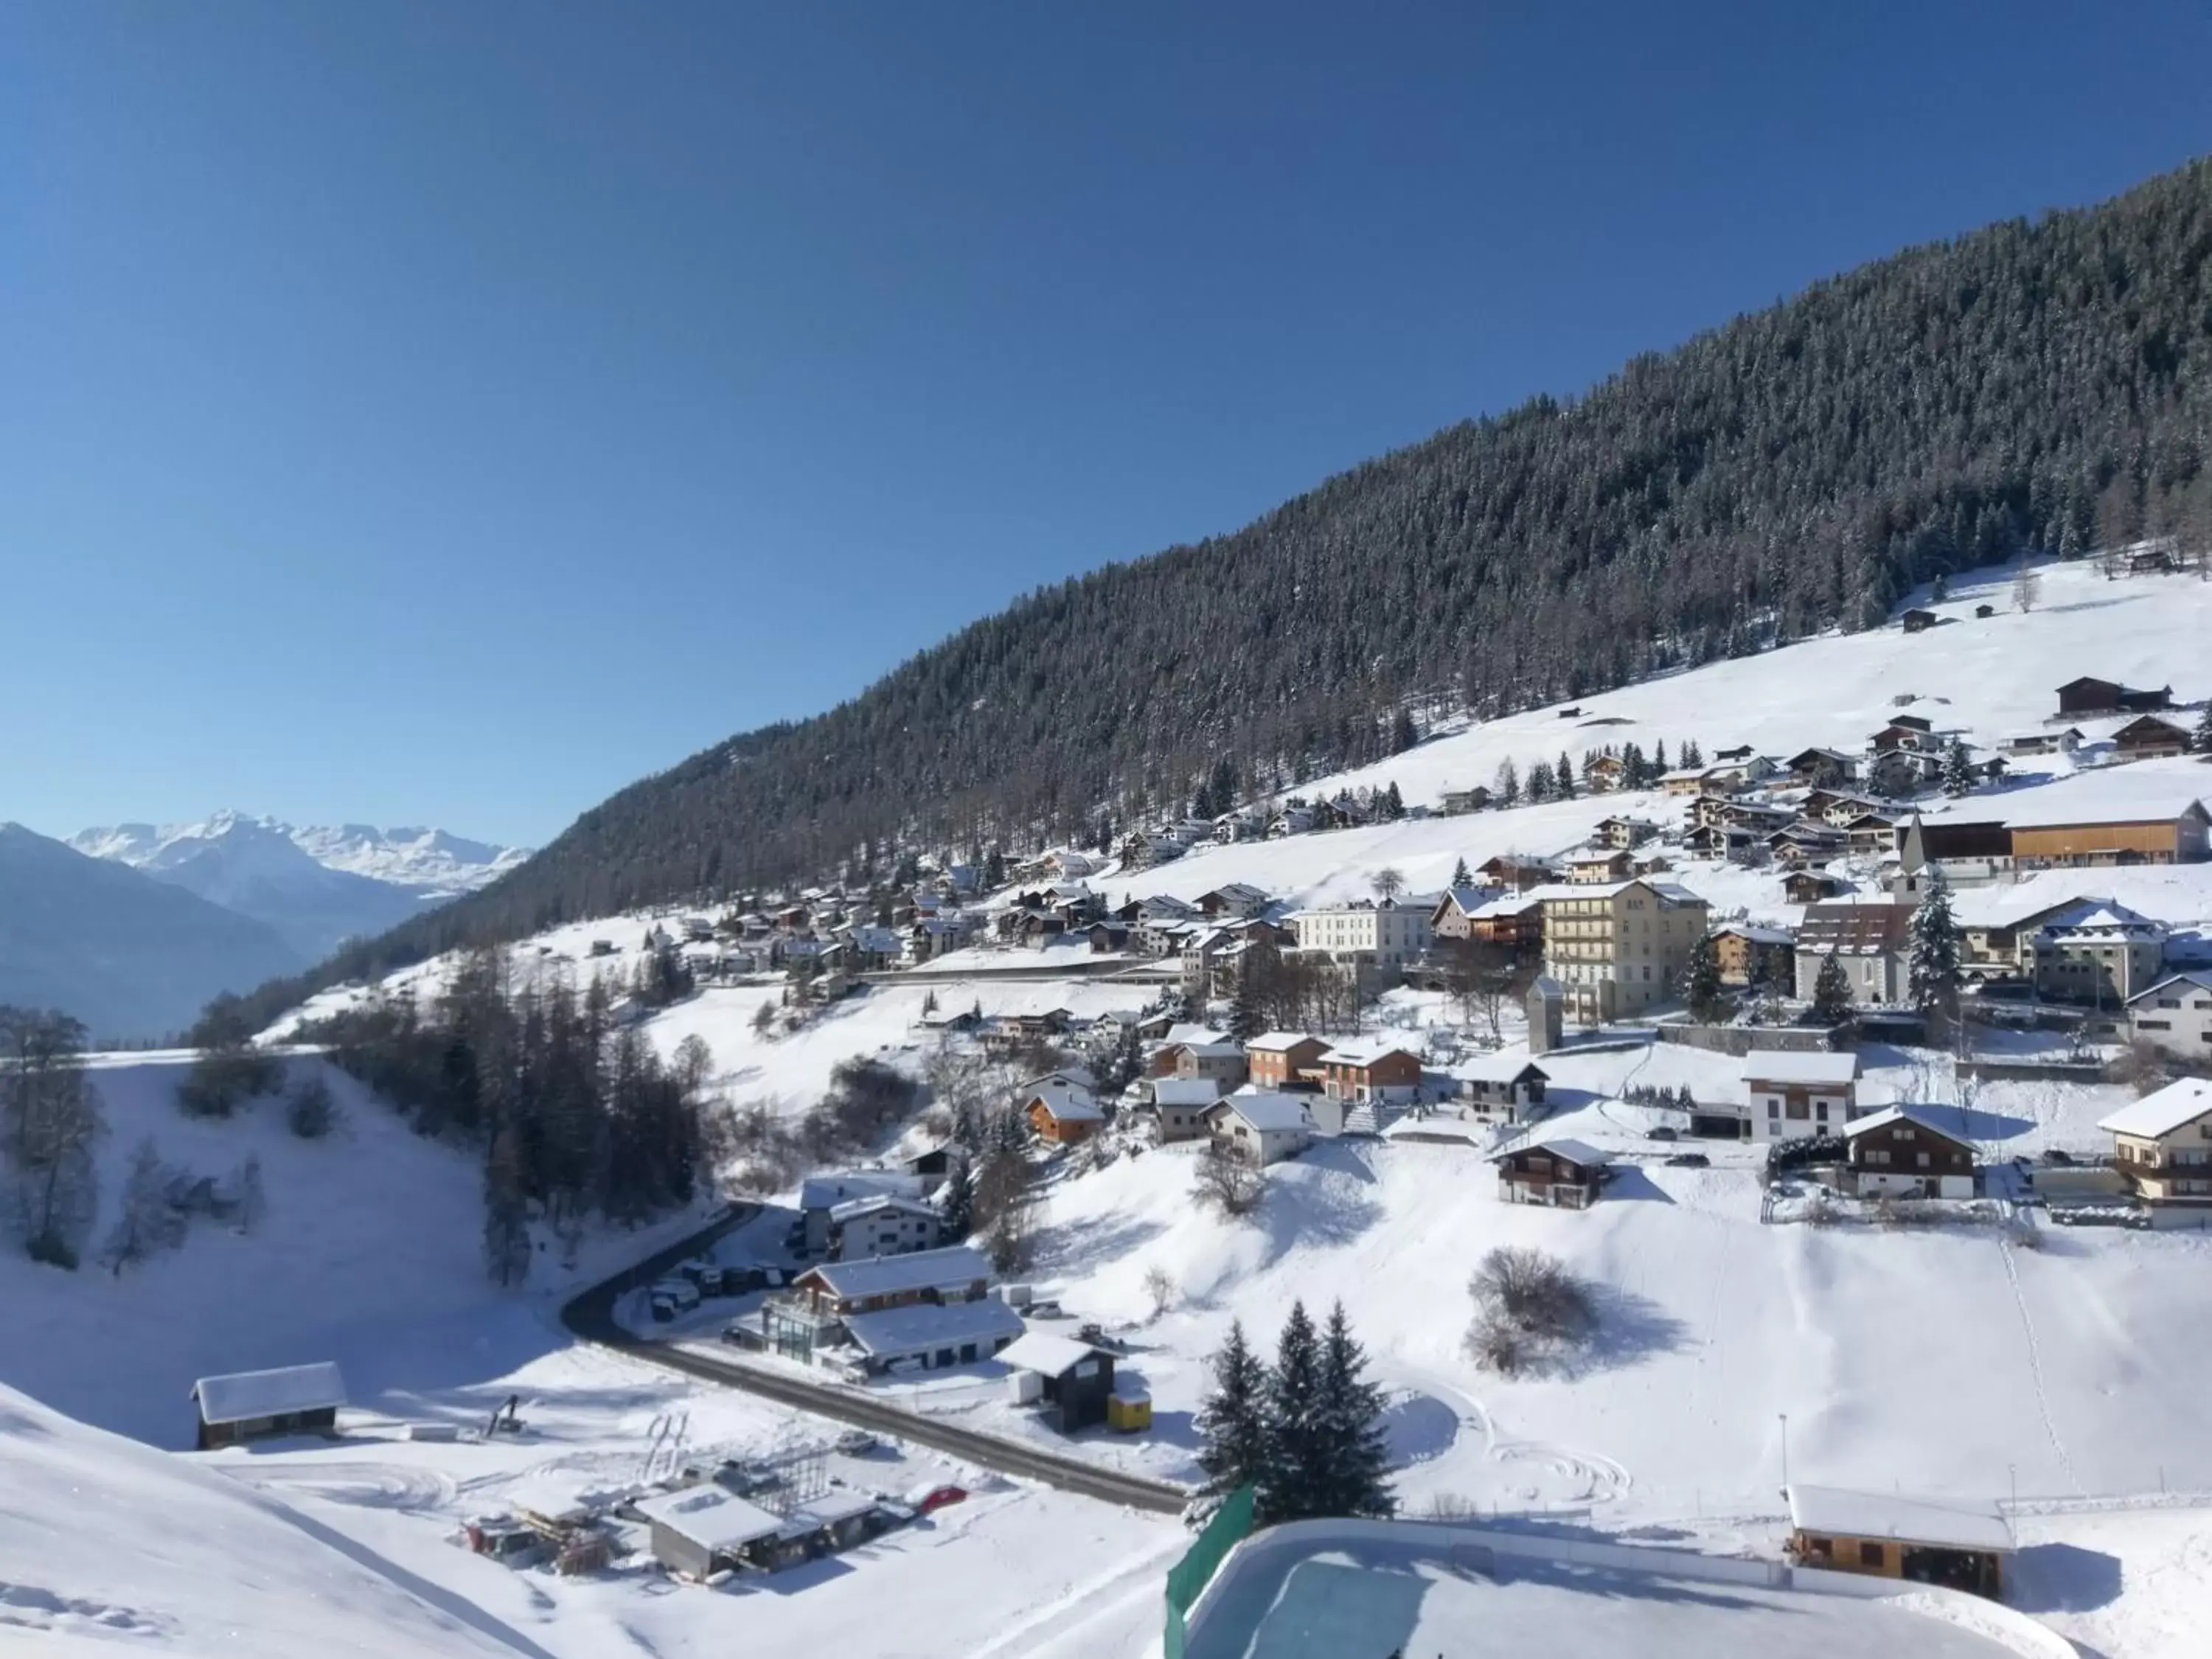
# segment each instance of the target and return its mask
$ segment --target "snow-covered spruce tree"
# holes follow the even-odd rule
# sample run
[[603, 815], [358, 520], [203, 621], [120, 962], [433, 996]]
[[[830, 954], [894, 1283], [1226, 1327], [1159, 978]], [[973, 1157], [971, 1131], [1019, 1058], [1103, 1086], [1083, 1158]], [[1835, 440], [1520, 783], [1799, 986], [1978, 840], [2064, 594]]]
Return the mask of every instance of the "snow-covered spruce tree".
[[1571, 799], [1576, 793], [1575, 775], [1569, 756], [1563, 750], [1553, 770], [1553, 787], [1558, 797], [1562, 799]]
[[1457, 859], [1450, 880], [1450, 886], [1455, 889], [1462, 889], [1473, 885], [1471, 872], [1463, 855]]
[[1526, 773], [1526, 787], [1528, 799], [1534, 803], [1547, 802], [1553, 795], [1553, 781], [1552, 769], [1548, 762], [1538, 758]]
[[1950, 898], [1946, 885], [1938, 877], [1931, 881], [1928, 896], [1914, 910], [1911, 922], [1907, 990], [1912, 1005], [1933, 1021], [1948, 1018], [1954, 1005], [1960, 975], [1959, 948]]
[[2192, 750], [2200, 754], [2212, 755], [2212, 701], [2208, 701], [2208, 704], [2195, 729], [2192, 739]]
[[1811, 1012], [1818, 1022], [1831, 1026], [1849, 1021], [1853, 1009], [1850, 982], [1838, 955], [1832, 949], [1826, 955], [1815, 979]]
[[1976, 787], [1977, 781], [1971, 758], [1963, 741], [1954, 738], [1945, 750], [1940, 782], [1945, 794], [1954, 798], [1971, 793]]
[[1316, 1332], [1301, 1301], [1295, 1302], [1279, 1340], [1276, 1361], [1268, 1373], [1266, 1389], [1267, 1460], [1257, 1495], [1256, 1511], [1264, 1524], [1309, 1517], [1325, 1512], [1319, 1507], [1328, 1479], [1328, 1453], [1321, 1413], [1322, 1356]]
[[940, 1229], [945, 1239], [953, 1243], [964, 1243], [975, 1229], [975, 1208], [972, 1172], [964, 1164], [955, 1169], [940, 1190], [938, 1200], [940, 1214]]
[[1396, 1509], [1389, 1479], [1389, 1453], [1381, 1423], [1386, 1403], [1382, 1389], [1366, 1376], [1366, 1355], [1350, 1331], [1341, 1301], [1334, 1304], [1322, 1339], [1318, 1423], [1320, 1443], [1327, 1462], [1316, 1496], [1316, 1514], [1366, 1518], [1388, 1518]]
[[1267, 1023], [1259, 994], [1263, 975], [1250, 959], [1253, 952], [1248, 949], [1237, 975], [1231, 1014], [1227, 1024], [1228, 1036], [1242, 1045], [1265, 1032]]
[[1224, 1346], [1212, 1358], [1212, 1386], [1198, 1413], [1195, 1425], [1202, 1440], [1196, 1461], [1206, 1476], [1200, 1492], [1208, 1497], [1224, 1498], [1243, 1486], [1259, 1484], [1266, 1476], [1270, 1449], [1267, 1415], [1267, 1376], [1266, 1368], [1249, 1346], [1239, 1322], [1233, 1322]]
[[1684, 998], [1691, 1013], [1700, 1021], [1711, 1021], [1724, 1010], [1726, 998], [1716, 941], [1710, 933], [1699, 939], [1692, 947], [1684, 973]]

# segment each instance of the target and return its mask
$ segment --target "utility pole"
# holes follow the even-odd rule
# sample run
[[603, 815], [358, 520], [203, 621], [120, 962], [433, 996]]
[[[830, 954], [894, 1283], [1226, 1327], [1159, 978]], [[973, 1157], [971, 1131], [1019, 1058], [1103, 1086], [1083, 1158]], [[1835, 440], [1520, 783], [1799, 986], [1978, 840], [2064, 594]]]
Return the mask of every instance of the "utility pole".
[[1789, 1485], [1787, 1429], [1788, 1419], [1786, 1413], [1778, 1413], [1781, 1433], [1782, 1486], [1784, 1495], [1786, 1498]]

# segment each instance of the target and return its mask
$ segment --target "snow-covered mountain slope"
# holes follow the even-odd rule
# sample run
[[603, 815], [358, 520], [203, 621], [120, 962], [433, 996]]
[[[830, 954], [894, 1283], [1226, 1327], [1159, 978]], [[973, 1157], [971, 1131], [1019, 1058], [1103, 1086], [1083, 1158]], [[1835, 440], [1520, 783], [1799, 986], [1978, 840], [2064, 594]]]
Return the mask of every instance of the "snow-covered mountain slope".
[[[199, 1375], [334, 1358], [362, 1400], [390, 1383], [473, 1376], [501, 1352], [550, 1340], [528, 1317], [505, 1328], [482, 1270], [480, 1172], [474, 1157], [416, 1135], [398, 1115], [334, 1066], [305, 1055], [286, 1062], [295, 1078], [322, 1073], [343, 1114], [341, 1127], [323, 1140], [301, 1140], [286, 1128], [281, 1099], [256, 1100], [227, 1120], [186, 1118], [174, 1099], [189, 1054], [100, 1056], [90, 1068], [108, 1126], [97, 1152], [99, 1213], [82, 1237], [83, 1267], [71, 1273], [32, 1263], [13, 1247], [0, 1251], [0, 1304], [8, 1310], [8, 1339], [0, 1344], [0, 1378], [83, 1419], [166, 1447], [190, 1446], [193, 1418], [185, 1394]], [[130, 1158], [149, 1139], [167, 1164], [223, 1182], [251, 1157], [259, 1159], [266, 1213], [249, 1233], [228, 1221], [197, 1221], [180, 1249], [112, 1274], [97, 1260], [118, 1213]]]
[[434, 830], [380, 830], [368, 826], [297, 829], [272, 819], [224, 811], [200, 823], [160, 827], [138, 823], [83, 830], [69, 843], [82, 853], [126, 864], [274, 927], [307, 960], [320, 958], [349, 938], [375, 934], [416, 914], [423, 907], [489, 881], [528, 855], [523, 851], [465, 841]]
[[487, 884], [530, 857], [530, 849], [473, 841], [434, 828], [402, 827], [380, 830], [370, 825], [348, 824], [343, 826], [298, 828], [289, 832], [296, 844], [325, 866], [447, 897]]
[[155, 1037], [185, 1029], [210, 999], [223, 990], [242, 990], [302, 967], [308, 958], [268, 925], [137, 871], [82, 854], [17, 825], [0, 823], [0, 1003], [59, 1008], [82, 1020], [97, 1036], [125, 1039]]
[[449, 1600], [362, 1545], [340, 1536], [291, 1505], [218, 1473], [76, 1421], [9, 1387], [0, 1386], [0, 1650], [82, 1659], [127, 1651], [195, 1659], [219, 1653], [239, 1659], [294, 1659], [305, 1652], [353, 1659], [511, 1659], [517, 1648], [456, 1612]]

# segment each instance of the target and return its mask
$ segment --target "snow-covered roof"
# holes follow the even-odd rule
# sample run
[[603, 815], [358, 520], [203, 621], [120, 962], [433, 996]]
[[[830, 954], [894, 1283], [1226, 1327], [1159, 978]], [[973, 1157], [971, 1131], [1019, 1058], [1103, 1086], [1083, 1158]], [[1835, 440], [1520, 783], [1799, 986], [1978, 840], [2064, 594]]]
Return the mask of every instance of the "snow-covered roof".
[[812, 1531], [869, 1513], [879, 1501], [871, 1495], [861, 1492], [833, 1490], [810, 1499], [791, 1513], [783, 1529], [787, 1536], [794, 1531]]
[[1200, 1024], [1179, 1023], [1170, 1026], [1164, 1038], [1164, 1046], [1175, 1047], [1192, 1043], [1206, 1044], [1227, 1041], [1227, 1033]]
[[1741, 937], [1753, 944], [1777, 945], [1795, 944], [1796, 934], [1788, 929], [1741, 921], [1724, 923], [1715, 929], [1716, 934], [1730, 934]]
[[1073, 1339], [1046, 1332], [1028, 1331], [997, 1354], [997, 1358], [1009, 1365], [1055, 1377], [1065, 1374], [1076, 1365], [1094, 1357], [1097, 1351], [1091, 1346]]
[[295, 1366], [204, 1377], [196, 1382], [191, 1395], [198, 1401], [203, 1420], [213, 1425], [336, 1407], [346, 1405], [346, 1389], [339, 1368], [334, 1362], [319, 1362]]
[[1644, 876], [1608, 883], [1551, 884], [1534, 889], [1523, 897], [1551, 902], [1571, 899], [1610, 898], [1632, 887], [1645, 887], [1668, 905], [1701, 904], [1707, 902], [1699, 895], [1679, 883]]
[[1524, 1049], [1508, 1049], [1472, 1057], [1449, 1068], [1449, 1076], [1463, 1080], [1503, 1084], [1515, 1082], [1532, 1071], [1539, 1077], [1547, 1076]]
[[2113, 1133], [2153, 1139], [2164, 1136], [2212, 1112], [2212, 1080], [2183, 1078], [2100, 1119], [2098, 1127]]
[[1602, 1167], [1611, 1163], [1609, 1153], [1586, 1142], [1568, 1136], [1556, 1136], [1510, 1146], [1491, 1155], [1493, 1161], [1522, 1152], [1544, 1152], [1583, 1167]]
[[984, 1256], [963, 1245], [896, 1255], [872, 1257], [853, 1261], [821, 1263], [809, 1269], [805, 1278], [818, 1278], [832, 1294], [842, 1298], [865, 1297], [915, 1291], [962, 1287], [990, 1278], [990, 1267]]
[[2054, 915], [2042, 923], [2040, 931], [2053, 935], [2063, 934], [2088, 939], [2148, 941], [2163, 939], [2167, 932], [2164, 925], [2108, 900], [2092, 900]]
[[923, 1184], [919, 1177], [903, 1172], [883, 1170], [854, 1170], [807, 1177], [801, 1184], [799, 1206], [803, 1211], [829, 1210], [856, 1198], [890, 1195], [918, 1198], [923, 1195]]
[[1419, 1056], [1413, 1049], [1402, 1043], [1380, 1038], [1340, 1042], [1331, 1047], [1322, 1058], [1327, 1064], [1369, 1067], [1387, 1055], [1399, 1054], [1418, 1060]]
[[1183, 1051], [1200, 1058], [1224, 1059], [1240, 1057], [1245, 1053], [1243, 1046], [1231, 1040], [1216, 1042], [1192, 1042], [1176, 1045]]
[[1027, 1080], [1023, 1086], [1026, 1088], [1036, 1088], [1049, 1083], [1058, 1083], [1089, 1091], [1097, 1090], [1097, 1083], [1095, 1074], [1086, 1067], [1072, 1066], [1054, 1071]]
[[835, 1206], [830, 1211], [831, 1220], [842, 1224], [867, 1214], [894, 1209], [903, 1213], [934, 1218], [938, 1213], [932, 1206], [921, 1200], [895, 1194], [883, 1194], [856, 1198]]
[[1949, 1139], [1963, 1139], [1956, 1123], [1938, 1122], [1936, 1114], [1922, 1108], [1906, 1104], [1895, 1104], [1856, 1119], [1844, 1126], [1843, 1134], [1848, 1139], [1899, 1123], [1910, 1123]]
[[1310, 1116], [1302, 1100], [1296, 1096], [1273, 1091], [1239, 1092], [1223, 1097], [1215, 1109], [1231, 1110], [1253, 1127], [1264, 1133], [1294, 1132], [1311, 1127]]
[[1786, 1489], [1792, 1527], [1802, 1531], [1835, 1537], [1891, 1540], [1970, 1550], [2008, 1551], [2015, 1547], [2011, 1525], [1995, 1506], [1942, 1504], [1893, 1494], [1870, 1493], [1840, 1488], [1793, 1484]]
[[732, 1550], [781, 1531], [782, 1519], [716, 1485], [706, 1483], [637, 1501], [634, 1507], [647, 1521], [665, 1527], [702, 1548], [716, 1552]]
[[2187, 986], [2212, 994], [2212, 972], [2199, 970], [2170, 975], [2128, 1000], [2128, 1006], [2132, 1007], [2163, 995], [2172, 995], [2174, 987]]
[[1153, 1105], [1159, 1107], [1208, 1107], [1221, 1097], [1222, 1091], [1218, 1082], [1203, 1079], [1161, 1078], [1152, 1081], [1150, 1087]]
[[1066, 1084], [1047, 1083], [1024, 1091], [1025, 1104], [1042, 1104], [1054, 1121], [1062, 1122], [1101, 1121], [1104, 1115], [1089, 1091]]
[[2212, 782], [2202, 763], [2191, 758], [2172, 758], [2094, 769], [1989, 801], [1986, 798], [1961, 802], [1924, 814], [1931, 823], [1943, 817], [1986, 815], [1995, 805], [2002, 813], [2003, 822], [2015, 830], [2092, 824], [2175, 821], [2193, 808], [2203, 811], [2202, 801]]
[[1294, 1046], [1316, 1040], [1310, 1034], [1297, 1031], [1268, 1031], [1251, 1039], [1244, 1045], [1248, 1053], [1259, 1052], [1278, 1053], [1286, 1051]]
[[1858, 1076], [1859, 1062], [1856, 1054], [1770, 1049], [1754, 1049], [1744, 1057], [1740, 1073], [1741, 1080], [1831, 1086], [1850, 1083]]
[[939, 1347], [1019, 1336], [1024, 1328], [1018, 1314], [996, 1297], [987, 1297], [967, 1302], [947, 1304], [917, 1303], [881, 1310], [846, 1316], [844, 1323], [857, 1344], [872, 1358], [887, 1358]]

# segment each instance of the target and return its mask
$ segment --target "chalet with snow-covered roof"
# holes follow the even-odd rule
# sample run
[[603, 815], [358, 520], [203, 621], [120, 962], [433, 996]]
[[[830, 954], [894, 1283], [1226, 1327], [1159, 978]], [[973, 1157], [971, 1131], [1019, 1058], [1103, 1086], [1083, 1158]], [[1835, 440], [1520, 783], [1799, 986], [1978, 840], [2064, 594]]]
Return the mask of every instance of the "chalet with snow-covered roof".
[[2146, 714], [2124, 725], [2112, 734], [2113, 757], [2116, 762], [2128, 762], [2186, 756], [2191, 750], [2191, 733], [2172, 722]]
[[[1845, 1123], [1842, 1132], [1848, 1145], [1848, 1166], [1853, 1191], [1862, 1197], [1968, 1199], [1975, 1195], [1975, 1151], [1957, 1126], [1957, 1113], [1908, 1105], [1893, 1105]], [[1938, 1122], [1939, 1115], [1951, 1121]]]
[[1195, 904], [1200, 914], [1210, 920], [1248, 918], [1256, 916], [1268, 906], [1270, 897], [1263, 890], [1248, 884], [1232, 882], [1200, 895]]
[[938, 1209], [921, 1198], [879, 1194], [851, 1199], [833, 1207], [830, 1212], [829, 1252], [833, 1261], [852, 1261], [935, 1249], [939, 1243], [943, 1220]]
[[1573, 884], [1601, 884], [1626, 879], [1632, 872], [1632, 857], [1626, 849], [1600, 848], [1568, 854], [1565, 861], [1567, 880]]
[[2021, 969], [2046, 998], [2100, 1007], [2119, 1007], [2162, 977], [2168, 931], [2163, 924], [2109, 900], [2087, 900], [2049, 915], [2020, 938]]
[[1501, 1115], [1510, 1121], [1521, 1121], [1544, 1108], [1549, 1076], [1523, 1049], [1508, 1049], [1466, 1060], [1452, 1066], [1448, 1073], [1465, 1109], [1487, 1117]]
[[1040, 1139], [1054, 1145], [1073, 1145], [1089, 1139], [1104, 1124], [1104, 1112], [1091, 1091], [1068, 1084], [1048, 1082], [1021, 1091], [1020, 1109], [1024, 1119]]
[[1580, 1210], [1588, 1209], [1599, 1197], [1611, 1160], [1607, 1153], [1584, 1142], [1569, 1137], [1555, 1137], [1547, 1140], [1526, 1142], [1490, 1155], [1499, 1176], [1499, 1197], [1503, 1201]]
[[1340, 1102], [1394, 1103], [1417, 1099], [1422, 1085], [1423, 1070], [1420, 1058], [1413, 1051], [1384, 1039], [1351, 1040], [1333, 1045], [1318, 1061], [1322, 1092]]
[[2099, 1127], [2113, 1135], [2115, 1164], [2137, 1197], [2160, 1212], [2154, 1217], [2161, 1223], [2182, 1219], [2212, 1223], [2212, 1082], [2197, 1077], [2179, 1079], [2100, 1119]]
[[1261, 1167], [1292, 1157], [1310, 1145], [1318, 1131], [1304, 1097], [1282, 1092], [1241, 1091], [1221, 1097], [1204, 1115], [1207, 1128], [1213, 1140]]
[[1516, 894], [1556, 881], [1559, 872], [1550, 860], [1504, 853], [1486, 860], [1474, 872], [1483, 885]]
[[1632, 850], [1655, 837], [1658, 832], [1658, 825], [1650, 819], [1632, 815], [1614, 815], [1602, 820], [1593, 829], [1592, 838], [1595, 844], [1609, 848]]
[[1487, 787], [1478, 785], [1468, 788], [1444, 790], [1440, 797], [1439, 811], [1447, 816], [1464, 815], [1484, 810], [1491, 804], [1492, 793]]
[[1167, 1077], [1152, 1079], [1139, 1085], [1140, 1097], [1137, 1110], [1156, 1121], [1163, 1145], [1202, 1139], [1206, 1134], [1206, 1113], [1224, 1091], [1206, 1079]]
[[267, 1438], [302, 1434], [335, 1434], [337, 1411], [347, 1403], [345, 1383], [336, 1363], [319, 1362], [301, 1365], [203, 1377], [196, 1382], [189, 1395], [198, 1408], [197, 1448], [204, 1449]]
[[1839, 878], [1821, 872], [1808, 870], [1795, 870], [1784, 875], [1782, 884], [1785, 902], [1803, 905], [1808, 905], [1823, 902], [1843, 891], [1846, 884]]
[[1785, 772], [1797, 783], [1828, 789], [1856, 781], [1859, 769], [1857, 758], [1834, 749], [1815, 746], [1800, 751], [1783, 763]]
[[1431, 935], [1443, 939], [1460, 939], [1470, 937], [1473, 916], [1483, 905], [1498, 895], [1498, 890], [1472, 885], [1450, 887], [1442, 895], [1431, 917]]
[[2130, 1038], [2133, 1042], [2201, 1066], [2212, 1065], [2212, 972], [2197, 970], [2169, 975], [2130, 999], [2127, 1005]]
[[2072, 756], [2084, 739], [2083, 733], [2076, 727], [2068, 726], [2061, 729], [2016, 735], [2006, 739], [2002, 746], [2003, 753], [2016, 757], [2059, 754]]
[[803, 1180], [798, 1201], [801, 1214], [801, 1251], [811, 1257], [823, 1255], [830, 1249], [835, 1210], [858, 1199], [888, 1196], [919, 1200], [924, 1196], [924, 1180], [902, 1170], [858, 1170], [823, 1173]]

